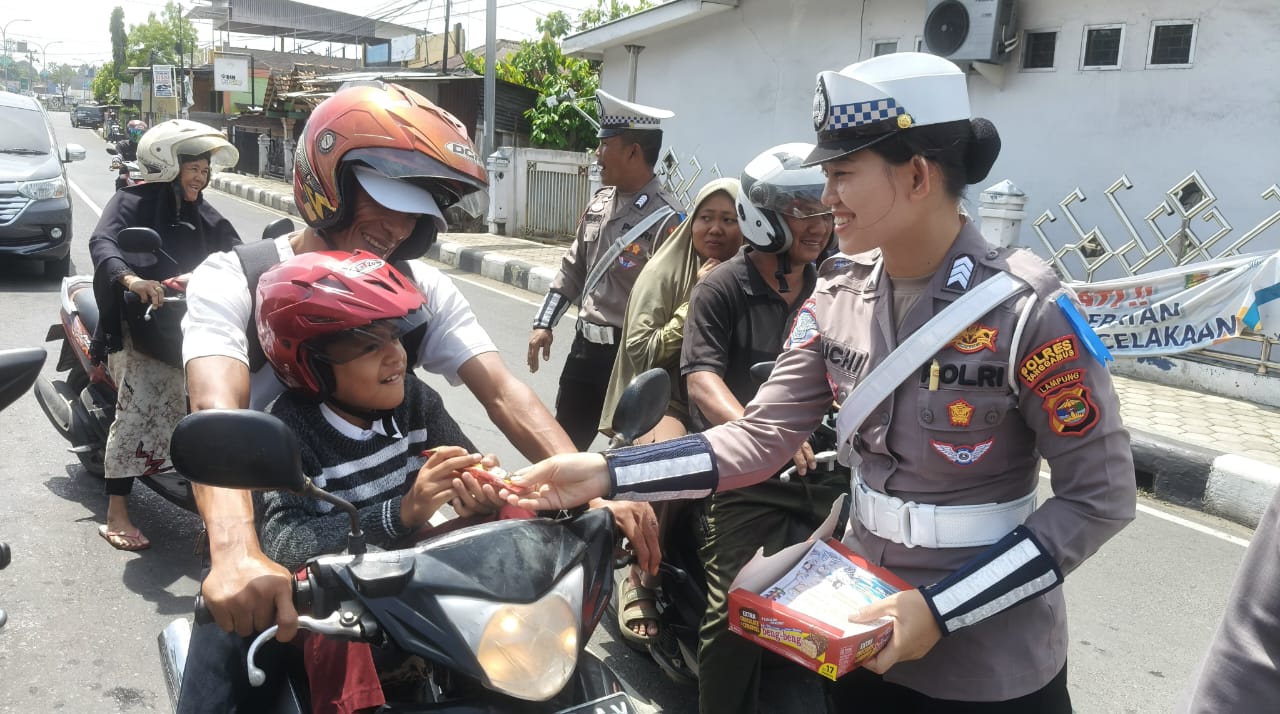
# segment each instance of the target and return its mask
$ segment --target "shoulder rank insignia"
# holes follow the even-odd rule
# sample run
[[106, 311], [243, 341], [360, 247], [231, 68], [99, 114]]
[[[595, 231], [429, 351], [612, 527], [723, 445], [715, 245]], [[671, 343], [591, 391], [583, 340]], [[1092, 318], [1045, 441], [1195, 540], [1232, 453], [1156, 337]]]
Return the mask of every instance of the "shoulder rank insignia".
[[971, 255], [963, 254], [955, 257], [951, 263], [945, 285], [943, 289], [950, 292], [963, 293], [969, 288], [975, 264]]
[[634, 204], [637, 209], [643, 209], [645, 205], [647, 205], [649, 198], [648, 194], [641, 193], [637, 198]]

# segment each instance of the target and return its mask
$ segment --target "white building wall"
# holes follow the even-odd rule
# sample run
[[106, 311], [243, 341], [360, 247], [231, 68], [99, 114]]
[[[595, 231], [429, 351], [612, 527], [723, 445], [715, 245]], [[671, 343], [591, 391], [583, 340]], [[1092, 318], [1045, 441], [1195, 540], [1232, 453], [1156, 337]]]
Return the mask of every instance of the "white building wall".
[[[1085, 231], [1096, 225], [1117, 245], [1128, 240], [1102, 192], [1125, 173], [1135, 186], [1117, 195], [1134, 225], [1146, 236], [1151, 236], [1142, 219], [1164, 198], [1164, 192], [1197, 169], [1218, 198], [1220, 210], [1237, 237], [1280, 208], [1280, 201], [1261, 199], [1262, 190], [1280, 181], [1280, 91], [1275, 68], [1280, 61], [1280, 15], [1274, 0], [1235, 0], [1228, 4], [1184, 0], [1078, 0], [1074, 1], [1018, 0], [1018, 29], [1059, 31], [1053, 71], [1021, 71], [1022, 49], [1013, 52], [1002, 88], [973, 72], [969, 79], [974, 114], [992, 119], [1002, 134], [1004, 149], [986, 184], [1008, 177], [1031, 197], [1021, 243], [1045, 253], [1029, 224], [1048, 208], [1060, 219], [1045, 228], [1056, 244], [1077, 240], [1057, 203], [1078, 186], [1090, 200], [1072, 208]], [[664, 123], [667, 144], [733, 176], [754, 154], [776, 143], [813, 140], [811, 112], [815, 73], [870, 57], [874, 41], [898, 38], [900, 50], [912, 49], [923, 30], [926, 0], [794, 0], [742, 0], [739, 7], [642, 39], [635, 100], [673, 110], [677, 117]], [[1153, 19], [1197, 21], [1193, 67], [1183, 69], [1146, 69], [1146, 58]], [[1120, 70], [1079, 70], [1085, 25], [1125, 23]], [[624, 97], [629, 76], [626, 51], [618, 47], [605, 52], [601, 86]], [[1280, 249], [1280, 226], [1253, 240], [1253, 250]], [[1191, 226], [1203, 237], [1214, 233], [1216, 224], [1197, 222]], [[1157, 219], [1166, 235], [1177, 229], [1175, 218]]]

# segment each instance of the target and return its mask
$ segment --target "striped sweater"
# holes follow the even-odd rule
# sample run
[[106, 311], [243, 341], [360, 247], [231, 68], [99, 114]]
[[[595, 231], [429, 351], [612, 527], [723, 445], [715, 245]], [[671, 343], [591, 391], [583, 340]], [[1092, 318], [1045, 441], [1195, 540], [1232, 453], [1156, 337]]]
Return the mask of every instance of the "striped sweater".
[[[474, 453], [475, 447], [445, 410], [441, 396], [410, 372], [405, 379], [406, 396], [393, 415], [401, 436], [387, 436], [378, 432], [366, 441], [349, 437], [333, 427], [321, 412], [320, 405], [289, 393], [282, 394], [267, 410], [280, 419], [299, 437], [303, 471], [317, 486], [354, 504], [359, 512], [367, 544], [383, 547], [410, 532], [400, 521], [400, 502], [425, 462], [420, 453], [426, 449], [456, 444]], [[258, 494], [260, 542], [267, 557], [294, 571], [312, 557], [343, 550], [351, 520], [346, 513], [325, 502], [280, 491]]]

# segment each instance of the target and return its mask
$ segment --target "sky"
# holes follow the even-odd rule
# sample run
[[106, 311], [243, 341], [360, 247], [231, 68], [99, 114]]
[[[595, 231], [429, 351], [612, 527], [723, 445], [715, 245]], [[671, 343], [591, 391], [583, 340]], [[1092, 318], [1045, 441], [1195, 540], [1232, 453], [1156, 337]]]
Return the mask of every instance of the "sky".
[[[160, 13], [165, 5], [164, 0], [15, 0], [0, 0], [0, 28], [7, 26], [5, 33], [9, 39], [24, 40], [41, 47], [49, 63], [97, 64], [110, 59], [109, 17], [114, 7], [123, 7], [126, 28], [145, 21], [149, 13]], [[443, 31], [445, 0], [308, 0], [308, 4], [381, 19], [434, 32]], [[553, 10], [562, 10], [573, 18], [584, 8], [595, 5], [595, 0], [498, 0], [498, 39], [525, 39], [535, 35], [535, 19]], [[462, 23], [468, 50], [484, 43], [486, 0], [451, 0], [450, 25]], [[233, 46], [270, 48], [271, 41], [233, 33], [230, 41]], [[213, 39], [209, 22], [199, 21], [194, 23], [202, 45], [208, 45]], [[327, 53], [327, 45], [321, 44], [308, 48], [320, 54]], [[186, 0], [182, 4], [189, 8], [196, 3]], [[286, 50], [292, 50], [292, 43], [286, 43]]]

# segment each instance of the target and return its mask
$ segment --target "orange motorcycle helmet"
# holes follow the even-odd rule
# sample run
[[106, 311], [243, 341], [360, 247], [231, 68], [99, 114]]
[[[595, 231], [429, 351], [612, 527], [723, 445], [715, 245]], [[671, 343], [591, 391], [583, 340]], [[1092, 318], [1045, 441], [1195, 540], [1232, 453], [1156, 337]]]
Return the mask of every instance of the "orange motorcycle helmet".
[[[406, 181], [430, 193], [440, 212], [487, 187], [487, 174], [464, 127], [455, 117], [412, 90], [389, 82], [348, 83], [313, 110], [297, 146], [294, 170], [294, 198], [304, 221], [323, 236], [326, 230], [343, 228], [352, 220], [357, 184], [355, 168], [362, 165], [388, 178]], [[445, 225], [426, 208], [412, 233], [388, 256], [389, 260], [414, 259], [424, 254]], [[487, 206], [487, 201], [468, 200], [468, 204]]]

